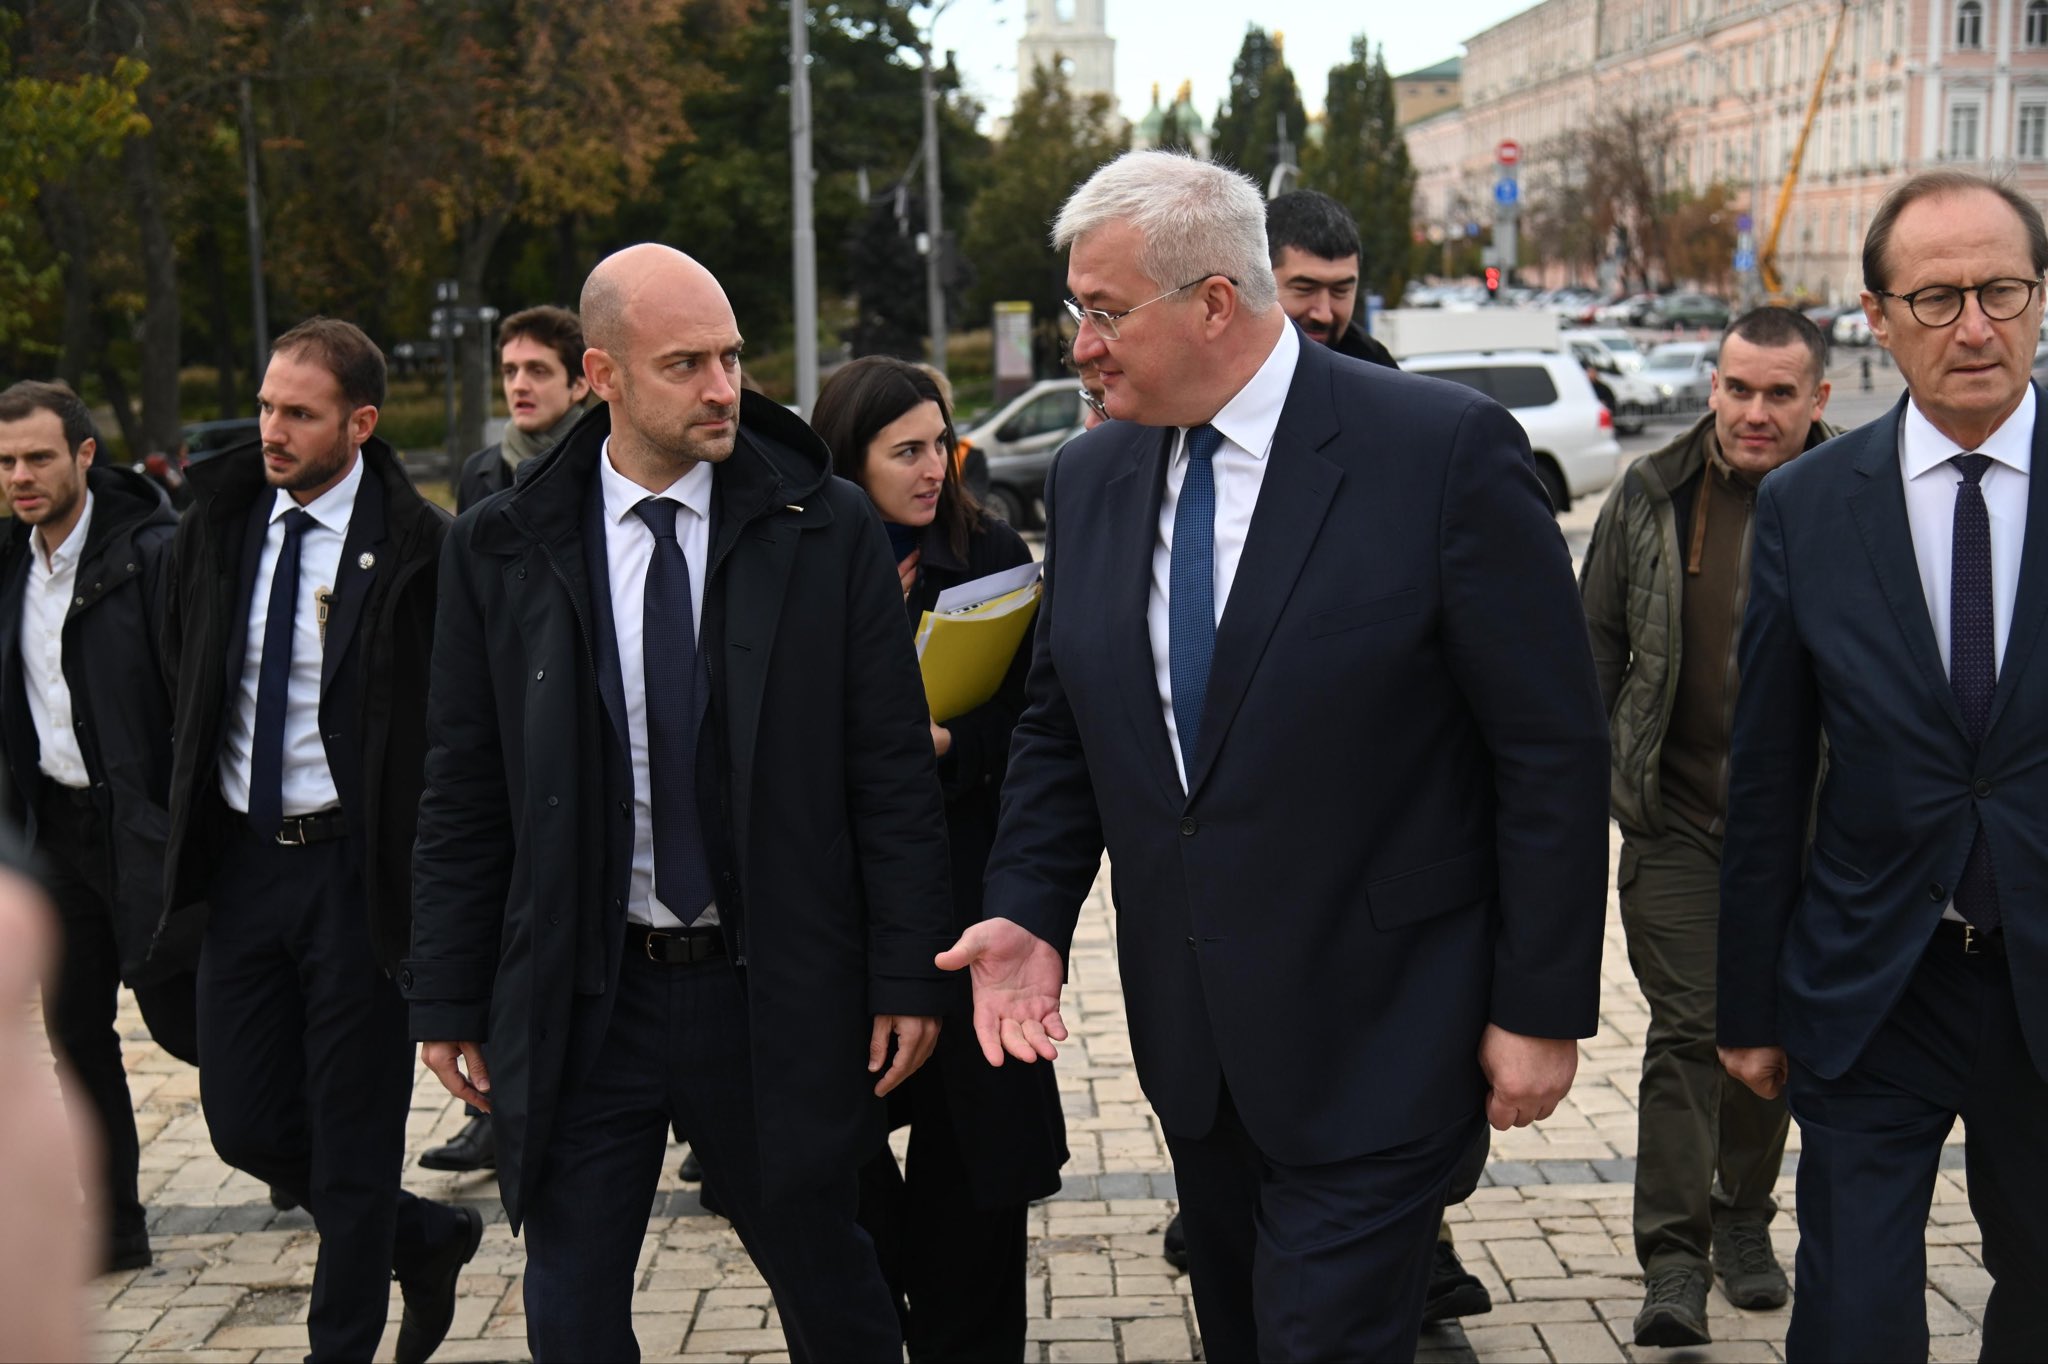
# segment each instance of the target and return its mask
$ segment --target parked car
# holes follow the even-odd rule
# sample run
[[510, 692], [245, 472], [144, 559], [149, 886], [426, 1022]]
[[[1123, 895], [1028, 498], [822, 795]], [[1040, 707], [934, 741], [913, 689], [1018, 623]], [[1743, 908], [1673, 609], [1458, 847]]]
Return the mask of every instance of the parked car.
[[1650, 316], [1648, 324], [1667, 328], [1680, 327], [1724, 328], [1730, 319], [1730, 310], [1725, 302], [1707, 295], [1694, 293], [1674, 293], [1658, 300]]
[[1417, 355], [1401, 361], [1405, 370], [1459, 383], [1485, 393], [1510, 410], [1524, 428], [1536, 458], [1537, 473], [1557, 512], [1569, 509], [1572, 499], [1598, 492], [1613, 483], [1621, 456], [1610, 411], [1601, 403], [1575, 356], [1563, 352], [1502, 350]]
[[1059, 447], [1083, 429], [1085, 410], [1078, 382], [1072, 378], [1041, 381], [998, 407], [961, 435], [963, 462], [970, 468], [979, 454], [987, 459], [987, 488], [980, 498], [990, 512], [1020, 530], [1039, 525], [1045, 476]]
[[1570, 332], [1570, 336], [1587, 338], [1597, 342], [1610, 353], [1623, 372], [1633, 374], [1639, 372], [1643, 366], [1644, 355], [1632, 333], [1619, 327], [1596, 327]]
[[1656, 294], [1638, 292], [1625, 296], [1602, 306], [1595, 312], [1595, 321], [1604, 326], [1618, 326], [1639, 325], [1659, 300]]
[[1718, 341], [1667, 342], [1652, 348], [1638, 377], [1657, 388], [1660, 400], [1675, 414], [1689, 416], [1703, 410], [1711, 393], [1711, 378], [1718, 355]]
[[187, 466], [199, 463], [230, 448], [258, 439], [260, 425], [255, 417], [208, 421], [188, 424], [182, 428], [181, 437], [185, 447]]
[[1634, 365], [1625, 364], [1606, 338], [1610, 334], [1587, 331], [1566, 331], [1561, 334], [1561, 341], [1584, 366], [1597, 396], [1613, 415], [1615, 430], [1622, 434], [1634, 434], [1641, 431], [1647, 420], [1660, 412], [1663, 406], [1659, 390], [1634, 372], [1642, 357], [1630, 350]]
[[1869, 346], [1874, 342], [1867, 319], [1860, 306], [1842, 311], [1833, 321], [1830, 333], [1835, 344], [1853, 346]]

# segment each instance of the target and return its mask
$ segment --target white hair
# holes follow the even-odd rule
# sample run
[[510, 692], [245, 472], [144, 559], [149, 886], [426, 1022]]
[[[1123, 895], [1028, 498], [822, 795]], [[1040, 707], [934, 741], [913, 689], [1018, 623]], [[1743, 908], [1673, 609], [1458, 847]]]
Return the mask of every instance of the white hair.
[[1252, 180], [1236, 171], [1180, 153], [1148, 150], [1127, 152], [1096, 171], [1065, 202], [1055, 222], [1051, 242], [1056, 250], [1066, 250], [1081, 236], [1112, 223], [1125, 222], [1143, 236], [1136, 266], [1163, 290], [1219, 274], [1233, 279], [1246, 312], [1261, 316], [1277, 305], [1277, 290], [1267, 246], [1265, 204]]

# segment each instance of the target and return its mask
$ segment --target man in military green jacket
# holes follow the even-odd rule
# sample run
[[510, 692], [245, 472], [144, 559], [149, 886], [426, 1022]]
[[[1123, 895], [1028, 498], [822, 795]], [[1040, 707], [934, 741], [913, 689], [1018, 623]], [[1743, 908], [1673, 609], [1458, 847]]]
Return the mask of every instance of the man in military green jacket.
[[1715, 973], [1721, 858], [1741, 623], [1746, 603], [1755, 489], [1765, 474], [1838, 434], [1821, 419], [1828, 400], [1825, 338], [1810, 320], [1790, 309], [1765, 306], [1736, 319], [1723, 338], [1708, 413], [1670, 444], [1634, 463], [1600, 512], [1582, 572], [1582, 594], [1612, 738], [1611, 808], [1624, 836], [1618, 881], [1630, 960], [1651, 1011], [1640, 1090], [1634, 1236], [1646, 1277], [1646, 1301], [1634, 1324], [1638, 1346], [1707, 1344], [1706, 1296], [1715, 1271], [1736, 1307], [1773, 1308], [1787, 1301], [1788, 1286], [1767, 1234], [1789, 1121], [1784, 1100], [1763, 1100], [1723, 1072], [1715, 1048]]

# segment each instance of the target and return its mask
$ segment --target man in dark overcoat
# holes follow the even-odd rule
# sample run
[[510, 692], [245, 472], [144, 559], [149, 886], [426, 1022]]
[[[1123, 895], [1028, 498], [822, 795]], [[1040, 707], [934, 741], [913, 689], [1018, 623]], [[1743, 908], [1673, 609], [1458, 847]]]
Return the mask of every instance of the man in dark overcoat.
[[870, 1241], [854, 1222], [858, 1166], [882, 1144], [885, 1094], [929, 1056], [940, 1015], [960, 1000], [931, 960], [949, 937], [948, 849], [926, 710], [886, 535], [860, 490], [829, 476], [829, 454], [801, 420], [740, 387], [739, 333], [723, 291], [703, 266], [665, 247], [643, 244], [600, 262], [582, 293], [586, 376], [604, 401], [512, 489], [459, 518], [443, 560], [411, 956], [401, 974], [424, 1059], [456, 1096], [494, 1111], [503, 1199], [528, 1243], [525, 1302], [534, 1358], [637, 1358], [630, 1313], [636, 1266], [670, 1126], [685, 1131], [774, 1294], [793, 1358], [900, 1358], [900, 1334]]

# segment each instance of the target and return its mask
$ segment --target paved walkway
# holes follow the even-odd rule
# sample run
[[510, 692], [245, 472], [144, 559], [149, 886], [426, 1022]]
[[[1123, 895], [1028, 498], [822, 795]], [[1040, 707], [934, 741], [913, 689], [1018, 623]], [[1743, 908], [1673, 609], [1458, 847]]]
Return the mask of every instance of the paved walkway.
[[[1629, 1235], [1636, 1081], [1647, 1018], [1610, 905], [1599, 1034], [1583, 1044], [1578, 1085], [1554, 1117], [1531, 1129], [1495, 1135], [1485, 1187], [1451, 1214], [1464, 1259], [1495, 1296], [1493, 1313], [1424, 1335], [1421, 1359], [1502, 1361], [1652, 1359], [1779, 1360], [1788, 1313], [1740, 1313], [1715, 1294], [1709, 1310], [1715, 1345], [1691, 1351], [1638, 1350], [1626, 1343], [1642, 1289]], [[1159, 1258], [1160, 1233], [1173, 1210], [1173, 1177], [1158, 1126], [1133, 1075], [1105, 877], [1083, 914], [1065, 1015], [1076, 1033], [1058, 1065], [1073, 1153], [1062, 1194], [1031, 1212], [1030, 1357], [1051, 1364], [1197, 1358], [1187, 1280]], [[198, 1110], [196, 1073], [155, 1049], [129, 1001], [121, 1018], [143, 1139], [143, 1184], [159, 1258], [152, 1270], [97, 1279], [88, 1291], [98, 1313], [97, 1358], [134, 1360], [300, 1360], [316, 1241], [305, 1213], [274, 1214], [262, 1186], [218, 1162]], [[643, 1249], [635, 1328], [648, 1359], [786, 1359], [768, 1292], [730, 1229], [673, 1178], [680, 1150], [672, 1151]], [[480, 1253], [461, 1281], [462, 1299], [442, 1360], [524, 1360], [520, 1244], [507, 1233], [491, 1182], [410, 1169], [407, 1183], [419, 1193], [471, 1202], [491, 1220]], [[1975, 1359], [1988, 1281], [1965, 1195], [1959, 1143], [1950, 1145], [1930, 1221], [1928, 1302], [1935, 1360]], [[441, 1141], [462, 1123], [460, 1108], [422, 1071], [407, 1129], [409, 1154]], [[1773, 1235], [1788, 1261], [1793, 1244], [1791, 1162]], [[1568, 538], [1581, 550], [1598, 504], [1588, 499], [1563, 519]], [[1897, 390], [1838, 404], [1851, 422], [1875, 415]], [[380, 1358], [389, 1359], [396, 1327], [386, 1333]]]

